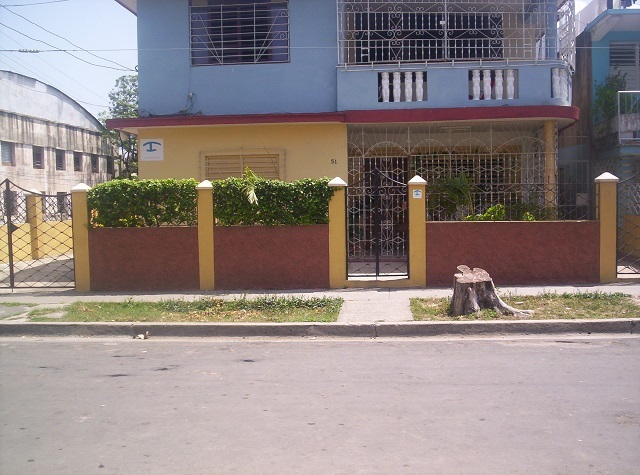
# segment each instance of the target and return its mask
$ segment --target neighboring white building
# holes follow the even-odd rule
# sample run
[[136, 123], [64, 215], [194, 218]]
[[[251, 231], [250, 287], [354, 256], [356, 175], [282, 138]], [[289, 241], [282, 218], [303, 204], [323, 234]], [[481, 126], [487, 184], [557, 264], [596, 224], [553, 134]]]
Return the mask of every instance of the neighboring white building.
[[68, 193], [77, 183], [85, 183], [91, 186], [111, 179], [114, 175], [114, 150], [102, 137], [103, 128], [99, 121], [75, 101], [57, 89], [30, 77], [7, 71], [0, 71], [0, 130], [1, 152], [0, 180], [9, 179], [21, 188], [38, 190], [46, 194]]

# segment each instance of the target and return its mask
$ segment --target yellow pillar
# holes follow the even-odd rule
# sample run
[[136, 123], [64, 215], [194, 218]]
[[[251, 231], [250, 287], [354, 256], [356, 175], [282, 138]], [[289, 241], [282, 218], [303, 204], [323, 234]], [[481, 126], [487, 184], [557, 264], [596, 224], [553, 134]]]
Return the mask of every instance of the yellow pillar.
[[426, 218], [426, 181], [420, 177], [416, 175], [408, 182], [409, 193], [408, 202], [409, 224], [409, 286], [426, 287], [426, 226], [425, 222]]
[[91, 188], [85, 184], [78, 184], [71, 189], [72, 207], [72, 222], [73, 244], [75, 279], [76, 290], [79, 292], [87, 292], [91, 291], [90, 278], [89, 232], [89, 215], [87, 203], [87, 193]]
[[555, 217], [557, 204], [556, 189], [556, 122], [548, 120], [544, 122], [545, 161], [545, 206], [550, 207], [553, 211]]
[[30, 234], [31, 257], [33, 260], [42, 258], [40, 250], [41, 246], [40, 239], [40, 232], [43, 220], [42, 217], [42, 197], [39, 191], [33, 189], [26, 197], [26, 209], [27, 223], [29, 224]]
[[210, 181], [206, 180], [197, 186], [198, 197], [197, 206], [198, 228], [199, 271], [200, 290], [214, 290], [215, 286], [214, 271], [214, 210], [213, 187]]
[[334, 187], [334, 193], [329, 204], [329, 279], [331, 288], [342, 288], [346, 286], [347, 280], [347, 252], [346, 241], [347, 237], [346, 222], [346, 189], [347, 183], [338, 176], [329, 182], [329, 186]]
[[604, 173], [595, 179], [597, 191], [597, 218], [600, 224], [600, 281], [604, 283], [616, 282], [617, 276], [617, 185], [619, 179], [610, 173]]

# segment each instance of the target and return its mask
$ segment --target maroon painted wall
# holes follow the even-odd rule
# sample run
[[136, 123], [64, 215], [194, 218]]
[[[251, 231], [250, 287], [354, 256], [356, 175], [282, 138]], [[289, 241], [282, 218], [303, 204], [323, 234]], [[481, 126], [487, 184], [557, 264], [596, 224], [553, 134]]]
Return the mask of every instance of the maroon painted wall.
[[427, 244], [427, 286], [451, 286], [458, 265], [483, 268], [490, 274], [496, 285], [556, 284], [571, 283], [595, 283], [599, 281], [599, 221], [583, 222], [426, 222]]
[[159, 228], [103, 228], [91, 229], [89, 233], [89, 246], [91, 287], [91, 291], [154, 291], [177, 290], [199, 290], [199, 271], [197, 227], [161, 227]]
[[329, 242], [328, 225], [312, 225], [308, 226], [286, 226], [216, 227], [214, 234], [214, 267], [216, 289], [312, 289], [329, 287]]

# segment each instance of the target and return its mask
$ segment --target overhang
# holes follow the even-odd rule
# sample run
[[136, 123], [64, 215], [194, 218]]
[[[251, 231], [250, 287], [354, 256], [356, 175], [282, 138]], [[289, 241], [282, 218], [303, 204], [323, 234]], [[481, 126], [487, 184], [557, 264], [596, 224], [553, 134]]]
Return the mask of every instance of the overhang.
[[553, 120], [558, 122], [560, 128], [564, 128], [576, 122], [579, 117], [579, 108], [571, 106], [496, 106], [492, 107], [474, 107], [400, 110], [361, 110], [327, 113], [258, 114], [254, 115], [204, 115], [156, 116], [125, 119], [107, 119], [106, 124], [109, 129], [123, 130], [129, 133], [137, 134], [139, 129], [171, 127], [195, 127], [237, 125], [334, 123], [357, 124], [392, 123], [429, 123], [438, 122], [528, 120]]

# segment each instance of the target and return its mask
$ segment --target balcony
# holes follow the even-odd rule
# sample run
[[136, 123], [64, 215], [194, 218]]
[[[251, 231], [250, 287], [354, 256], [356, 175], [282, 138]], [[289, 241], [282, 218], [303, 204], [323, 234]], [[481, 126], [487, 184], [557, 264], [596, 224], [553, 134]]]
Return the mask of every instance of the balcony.
[[338, 110], [369, 110], [477, 107], [513, 105], [535, 106], [540, 105], [571, 105], [571, 71], [567, 64], [561, 61], [527, 62], [494, 61], [488, 62], [477, 62], [409, 64], [385, 64], [365, 66], [346, 66], [338, 68], [337, 75], [338, 97]]
[[615, 127], [618, 133], [618, 141], [620, 145], [640, 145], [640, 91], [618, 91], [618, 113], [617, 120]]

